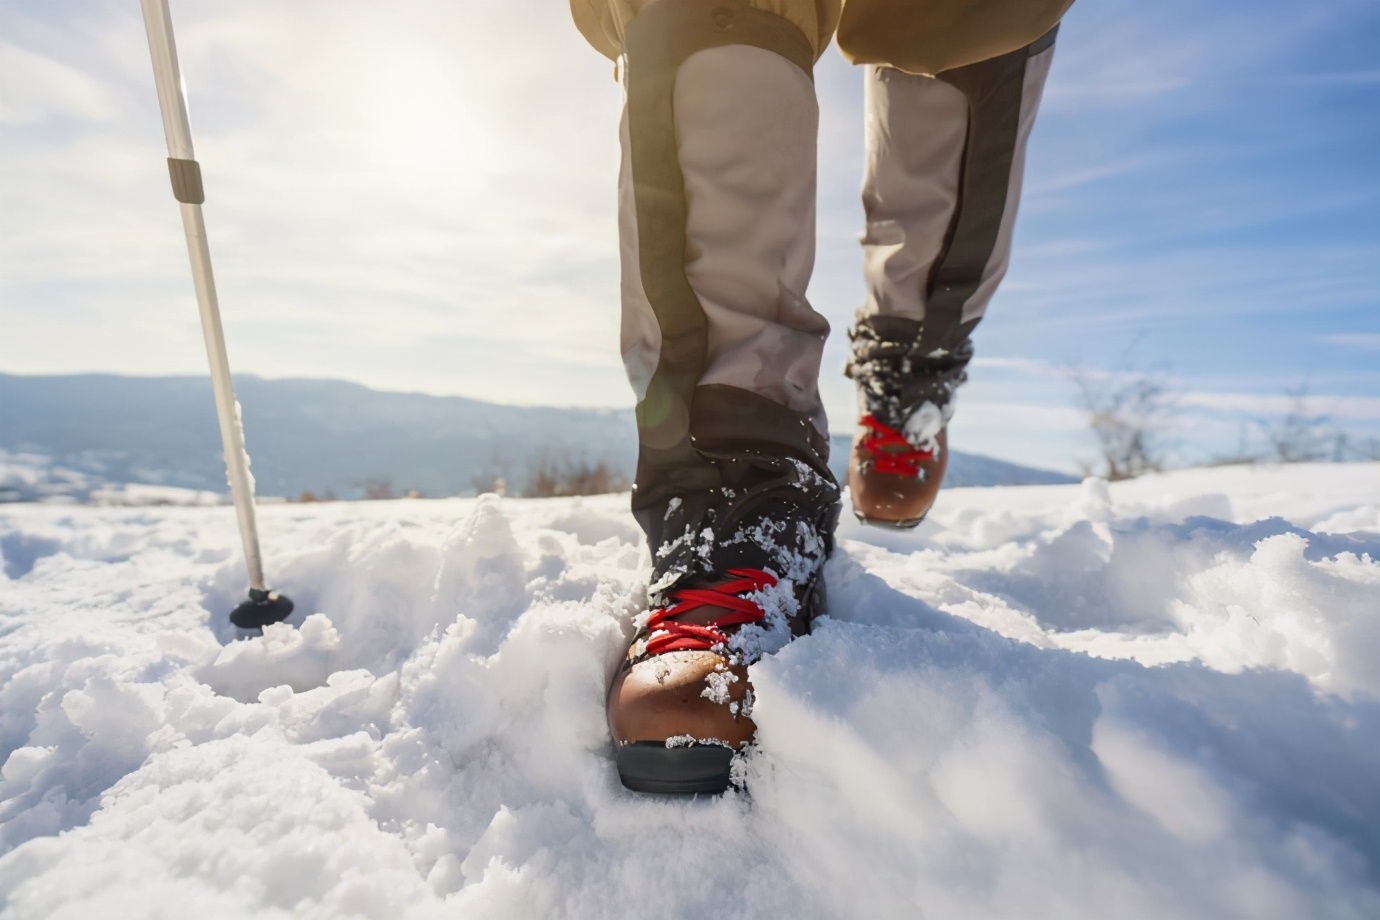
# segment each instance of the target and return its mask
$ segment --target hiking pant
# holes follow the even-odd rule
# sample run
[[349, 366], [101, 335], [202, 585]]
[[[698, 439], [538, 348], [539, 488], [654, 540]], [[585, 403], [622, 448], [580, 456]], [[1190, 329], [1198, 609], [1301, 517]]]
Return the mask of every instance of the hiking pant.
[[577, 26], [596, 49], [618, 61], [626, 94], [619, 187], [623, 358], [637, 397], [640, 452], [632, 506], [655, 548], [667, 540], [661, 521], [686, 493], [727, 489], [725, 468], [784, 459], [828, 481], [828, 427], [816, 384], [828, 323], [804, 297], [814, 262], [817, 116], [811, 68], [836, 30], [843, 54], [867, 66], [863, 246], [867, 298], [858, 315], [850, 371], [868, 408], [899, 429], [918, 406], [952, 394], [896, 377], [896, 367], [925, 372], [927, 360], [952, 383], [972, 355], [968, 340], [1007, 267], [1027, 139], [1050, 61], [1057, 21], [1072, 0], [570, 0]]

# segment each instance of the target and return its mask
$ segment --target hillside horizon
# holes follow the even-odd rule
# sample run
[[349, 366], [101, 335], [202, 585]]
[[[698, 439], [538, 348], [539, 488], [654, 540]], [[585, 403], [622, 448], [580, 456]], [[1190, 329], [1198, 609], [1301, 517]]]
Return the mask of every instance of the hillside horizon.
[[[385, 485], [394, 495], [415, 491], [430, 496], [464, 495], [487, 490], [501, 476], [514, 494], [523, 492], [542, 463], [602, 466], [631, 479], [637, 454], [633, 410], [503, 405], [465, 397], [379, 391], [355, 382], [317, 378], [270, 378], [236, 375], [236, 394], [242, 404], [247, 445], [260, 495], [295, 497], [307, 492], [353, 498]], [[194, 376], [140, 377], [111, 374], [35, 375], [0, 374], [0, 451], [46, 457], [52, 465], [93, 477], [100, 483], [132, 483], [224, 492], [224, 467], [209, 378]], [[952, 450], [948, 487], [1071, 482], [1074, 476]], [[832, 465], [840, 475], [847, 460], [848, 434], [834, 434]]]

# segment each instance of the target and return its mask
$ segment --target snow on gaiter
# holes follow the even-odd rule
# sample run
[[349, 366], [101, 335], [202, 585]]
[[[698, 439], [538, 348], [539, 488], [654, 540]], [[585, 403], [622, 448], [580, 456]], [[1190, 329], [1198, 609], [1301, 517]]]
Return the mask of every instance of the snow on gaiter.
[[1024, 49], [933, 77], [912, 75], [883, 65], [866, 68], [866, 150], [863, 201], [867, 221], [863, 242], [867, 299], [851, 332], [852, 352], [848, 373], [858, 384], [860, 407], [918, 444], [931, 441], [952, 415], [954, 390], [966, 379], [965, 368], [973, 353], [969, 335], [981, 319], [1008, 266], [1023, 172], [1026, 146], [1052, 56], [1055, 30]]

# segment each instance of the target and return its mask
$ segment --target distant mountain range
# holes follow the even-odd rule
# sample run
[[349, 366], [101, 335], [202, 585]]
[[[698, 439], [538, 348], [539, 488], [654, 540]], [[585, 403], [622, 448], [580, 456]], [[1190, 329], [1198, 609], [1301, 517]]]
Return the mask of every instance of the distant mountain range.
[[[350, 499], [387, 490], [400, 495], [414, 490], [429, 496], [469, 495], [503, 477], [512, 495], [522, 493], [544, 460], [608, 466], [630, 477], [636, 460], [635, 427], [632, 411], [505, 406], [464, 398], [385, 392], [338, 380], [273, 380], [238, 375], [234, 383], [243, 411], [247, 442], [259, 495], [296, 497], [307, 491]], [[209, 378], [197, 377], [142, 378], [110, 375], [26, 376], [0, 374], [0, 451], [25, 457], [23, 474], [12, 472], [0, 484], [7, 499], [30, 500], [63, 493], [82, 499], [81, 490], [130, 483], [226, 492], [225, 473]], [[953, 486], [1012, 485], [1071, 482], [1071, 476], [953, 451], [946, 484]], [[834, 464], [840, 473], [847, 459], [848, 435], [833, 437]], [[62, 473], [34, 473], [34, 464], [46, 463]]]

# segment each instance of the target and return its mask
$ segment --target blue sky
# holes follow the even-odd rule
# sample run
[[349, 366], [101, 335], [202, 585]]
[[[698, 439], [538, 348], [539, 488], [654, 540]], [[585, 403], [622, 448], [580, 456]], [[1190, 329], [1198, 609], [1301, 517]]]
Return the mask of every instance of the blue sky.
[[[608, 63], [583, 45], [559, 2], [173, 2], [207, 195], [207, 214], [234, 369], [269, 376], [342, 377], [375, 386], [531, 404], [629, 406], [632, 400], [617, 361], [616, 126], [621, 97]], [[1241, 433], [1287, 409], [1295, 388], [1357, 441], [1380, 436], [1380, 5], [1372, 0], [1301, 2], [1079, 0], [1066, 18], [1031, 151], [1011, 273], [977, 334], [978, 356], [953, 429], [954, 446], [1063, 469], [1092, 454], [1063, 367], [1076, 363], [1095, 375], [1147, 369], [1161, 375], [1176, 395], [1175, 461], [1190, 462], [1234, 449]], [[0, 0], [0, 370], [18, 372], [204, 373], [205, 366], [137, 2]], [[845, 329], [860, 299], [861, 76], [830, 48], [816, 72], [821, 101], [819, 258], [809, 297], [834, 325], [822, 386], [835, 430], [848, 430], [853, 397], [841, 375]]]

